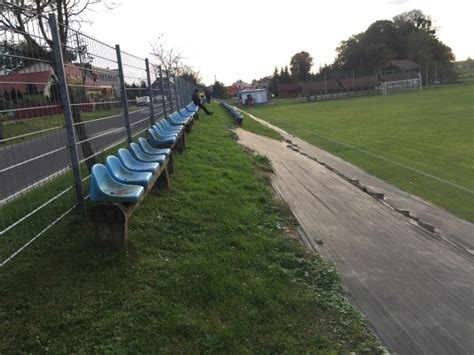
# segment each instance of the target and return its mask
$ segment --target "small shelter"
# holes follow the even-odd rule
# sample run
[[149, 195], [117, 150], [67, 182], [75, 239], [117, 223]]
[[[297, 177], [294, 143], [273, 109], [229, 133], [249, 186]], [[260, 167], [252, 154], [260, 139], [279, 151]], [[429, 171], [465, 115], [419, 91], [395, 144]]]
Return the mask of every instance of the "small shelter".
[[240, 104], [245, 105], [268, 103], [268, 94], [266, 89], [246, 89], [248, 90], [243, 90], [239, 91], [239, 100]]

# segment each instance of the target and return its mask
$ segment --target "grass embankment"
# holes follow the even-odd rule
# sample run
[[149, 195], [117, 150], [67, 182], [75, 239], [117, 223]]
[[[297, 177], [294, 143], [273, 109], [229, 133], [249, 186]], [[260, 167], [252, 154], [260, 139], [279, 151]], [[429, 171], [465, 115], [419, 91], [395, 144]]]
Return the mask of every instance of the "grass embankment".
[[263, 159], [250, 156], [233, 140], [228, 128], [231, 124], [227, 114], [218, 107], [214, 107], [216, 114], [211, 119], [202, 115], [189, 137], [186, 153], [176, 157], [176, 172], [171, 180], [172, 186], [169, 190], [149, 194], [130, 220], [128, 244], [124, 251], [108, 252], [96, 249], [93, 240], [93, 228], [86, 220], [71, 216], [0, 272], [0, 353], [49, 351], [54, 353], [75, 352], [164, 352], [187, 353], [210, 352], [218, 353], [237, 352], [265, 353], [286, 352], [301, 353], [376, 352], [378, 344], [368, 332], [361, 318], [342, 295], [337, 274], [331, 266], [316, 256], [309, 254], [294, 241], [285, 236], [285, 228], [292, 220], [273, 198], [256, 163]]
[[272, 129], [266, 126], [261, 124], [246, 114], [244, 114], [244, 118], [242, 126], [240, 128], [254, 133], [259, 135], [268, 137], [277, 140], [283, 140], [283, 138], [279, 133]]
[[276, 104], [254, 107], [250, 112], [263, 119], [322, 148], [407, 191], [434, 203], [469, 221], [474, 221], [474, 124], [473, 120], [474, 104], [473, 98], [474, 86], [470, 85], [454, 86], [387, 96], [366, 97], [304, 104], [282, 101]]

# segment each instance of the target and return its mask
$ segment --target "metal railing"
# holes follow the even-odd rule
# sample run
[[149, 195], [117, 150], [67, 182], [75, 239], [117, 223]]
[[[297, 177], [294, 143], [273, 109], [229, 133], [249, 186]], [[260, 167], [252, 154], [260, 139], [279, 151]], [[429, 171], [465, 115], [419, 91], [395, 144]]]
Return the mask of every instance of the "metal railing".
[[[0, 29], [0, 267], [5, 265], [29, 245], [76, 208], [85, 214], [89, 188], [90, 170], [93, 164], [104, 161], [106, 155], [119, 145], [129, 143], [158, 120], [185, 104], [196, 86], [179, 78], [175, 78], [144, 59], [122, 51], [119, 45], [112, 46], [78, 31], [58, 24], [53, 14], [48, 17], [30, 12], [7, 2], [2, 9], [3, 20]], [[26, 25], [16, 26], [15, 10], [28, 13]]]

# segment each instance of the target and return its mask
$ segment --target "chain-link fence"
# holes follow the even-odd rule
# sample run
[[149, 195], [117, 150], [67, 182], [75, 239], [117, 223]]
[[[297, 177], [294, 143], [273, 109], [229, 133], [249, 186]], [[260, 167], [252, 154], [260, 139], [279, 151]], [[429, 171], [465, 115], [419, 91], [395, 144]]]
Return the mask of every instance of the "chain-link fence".
[[[71, 28], [58, 24], [53, 14], [47, 17], [34, 13], [7, 2], [2, 9], [0, 56], [0, 268], [31, 243], [77, 207], [85, 214], [89, 188], [90, 170], [93, 164], [104, 161], [106, 153], [139, 136], [158, 120], [185, 104], [195, 86], [179, 78], [175, 78], [143, 59], [122, 51], [119, 45], [111, 46]], [[19, 13], [27, 20], [19, 22]]]

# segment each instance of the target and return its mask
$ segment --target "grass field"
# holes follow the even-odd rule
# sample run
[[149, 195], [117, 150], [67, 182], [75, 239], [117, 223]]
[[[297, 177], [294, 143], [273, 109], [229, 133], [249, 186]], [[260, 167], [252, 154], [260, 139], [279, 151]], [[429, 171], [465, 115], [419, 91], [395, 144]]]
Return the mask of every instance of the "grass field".
[[220, 107], [212, 107], [216, 114], [211, 118], [202, 116], [188, 137], [186, 153], [177, 156], [170, 189], [149, 194], [130, 219], [128, 245], [123, 251], [109, 252], [97, 249], [94, 244], [92, 225], [86, 220], [74, 215], [68, 217], [0, 271], [0, 353], [158, 353], [319, 353], [323, 354], [380, 352], [379, 344], [368, 331], [361, 317], [343, 296], [337, 274], [333, 267], [317, 256], [309, 253], [285, 233], [294, 223], [286, 207], [273, 199], [265, 177], [271, 167], [264, 157], [249, 155], [234, 139], [230, 131], [231, 119]]
[[389, 96], [368, 97], [301, 104], [294, 101], [281, 100], [277, 103], [251, 108], [251, 113], [302, 138], [311, 143], [322, 148], [407, 191], [434, 203], [469, 221], [474, 222], [474, 85], [458, 85]]

